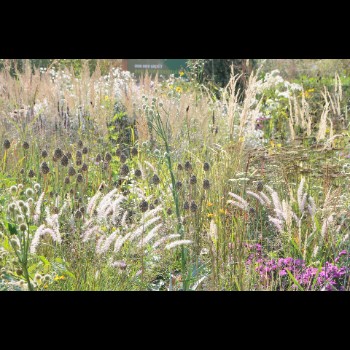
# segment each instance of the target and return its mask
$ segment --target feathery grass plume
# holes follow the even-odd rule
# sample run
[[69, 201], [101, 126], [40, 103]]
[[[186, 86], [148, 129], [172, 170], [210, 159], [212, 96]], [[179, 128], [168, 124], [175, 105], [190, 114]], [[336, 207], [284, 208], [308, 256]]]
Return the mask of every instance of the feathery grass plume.
[[231, 204], [241, 209], [246, 211], [248, 209], [248, 205], [244, 205], [243, 203], [231, 200], [227, 200], [227, 203]]
[[132, 232], [130, 236], [129, 241], [131, 241], [135, 240], [135, 238], [139, 237], [146, 229], [147, 228], [162, 218], [158, 216], [152, 218], [147, 221], [141, 221], [140, 226], [136, 230]]
[[312, 218], [313, 219], [316, 213], [316, 205], [314, 200], [313, 197], [309, 196], [308, 199], [309, 203], [308, 205], [308, 209], [309, 213]]
[[38, 223], [39, 218], [41, 214], [41, 208], [44, 196], [45, 196], [45, 192], [43, 191], [39, 197], [37, 202], [36, 205], [34, 213], [34, 222], [37, 223]]
[[118, 268], [122, 270], [125, 270], [127, 268], [127, 264], [123, 261], [114, 261], [116, 262], [111, 263], [111, 267]]
[[163, 225], [162, 222], [151, 229], [144, 239], [138, 243], [137, 247], [143, 247], [145, 245], [154, 238], [157, 234], [159, 230]]
[[303, 197], [303, 188], [305, 183], [305, 179], [303, 176], [302, 178], [299, 185], [297, 192], [297, 197], [299, 209], [302, 211], [301, 209], [302, 205]]
[[328, 228], [333, 221], [335, 213], [331, 213], [323, 222], [321, 230], [321, 236], [323, 240], [325, 236], [328, 229]]
[[96, 207], [97, 203], [99, 199], [102, 195], [103, 194], [99, 191], [92, 197], [91, 197], [88, 203], [87, 208], [87, 212], [91, 217]]
[[235, 194], [231, 192], [228, 193], [228, 194], [239, 201], [245, 208], [248, 207], [248, 202], [241, 197], [236, 194]]
[[93, 226], [87, 229], [82, 233], [80, 237], [82, 238], [82, 242], [86, 242], [90, 240], [93, 237], [91, 236], [95, 236], [101, 232], [100, 230], [100, 226], [96, 225]]
[[263, 205], [265, 205], [266, 204], [264, 200], [263, 199], [260, 195], [251, 191], [247, 190], [246, 193], [251, 196], [255, 198]]
[[283, 219], [283, 210], [282, 205], [279, 198], [278, 193], [276, 191], [272, 191], [271, 195], [272, 199], [275, 209], [274, 209], [277, 214], [277, 216], [280, 218], [278, 219]]
[[57, 243], [61, 243], [61, 241], [60, 237], [58, 237], [53, 229], [45, 227], [45, 225], [41, 225], [36, 231], [32, 240], [30, 247], [30, 252], [31, 254], [35, 254], [37, 250], [38, 246], [40, 242], [41, 237], [45, 235], [49, 235], [51, 236], [53, 241]]
[[118, 195], [114, 201], [111, 206], [112, 206], [112, 220], [115, 224], [117, 223], [117, 219], [120, 213], [121, 209], [120, 204], [127, 199], [124, 195], [120, 194], [118, 194]]
[[307, 193], [304, 193], [302, 199], [301, 206], [299, 208], [302, 213], [304, 212], [306, 203], [307, 201], [307, 195], [308, 197]]
[[283, 233], [283, 226], [284, 224], [282, 220], [272, 217], [269, 214], [268, 216], [269, 220], [277, 229], [280, 233]]
[[116, 238], [114, 249], [114, 253], [118, 253], [122, 247], [124, 243], [128, 240], [132, 233], [131, 231], [124, 236], [120, 236]]
[[208, 234], [209, 237], [214, 244], [217, 242], [218, 238], [218, 228], [214, 220], [212, 219], [210, 223], [210, 226]]
[[162, 206], [160, 205], [158, 205], [158, 206], [144, 214], [144, 219], [148, 219], [150, 217], [155, 217], [155, 215], [159, 212], [163, 210]]
[[120, 224], [122, 227], [127, 227], [126, 220], [129, 212], [126, 210], [125, 210], [122, 216]]
[[316, 138], [317, 142], [324, 139], [326, 134], [327, 126], [327, 119], [329, 111], [329, 102], [327, 96], [327, 91], [325, 86], [325, 93], [322, 93], [323, 97], [324, 97], [325, 103], [322, 114], [321, 115], [319, 125], [319, 129]]
[[146, 160], [144, 160], [144, 163], [155, 173], [156, 172], [156, 168], [149, 162]]
[[101, 253], [101, 251], [103, 244], [107, 237], [104, 235], [103, 235], [99, 237], [97, 241], [95, 250], [98, 255], [102, 254]]
[[117, 234], [119, 237], [119, 230], [116, 230], [110, 235], [106, 239], [101, 246], [98, 252], [99, 256], [100, 255], [107, 253], [108, 250], [117, 237]]
[[118, 190], [116, 189], [114, 189], [112, 190], [104, 196], [98, 205], [96, 209], [97, 213], [97, 217], [100, 219], [104, 219], [110, 214], [113, 212], [112, 204], [113, 200], [113, 198]]
[[181, 237], [181, 235], [179, 234], [169, 234], [171, 235], [167, 235], [163, 237], [157, 241], [153, 244], [152, 248], [155, 249], [165, 242], [172, 239]]
[[194, 243], [190, 240], [177, 240], [179, 241], [174, 241], [166, 245], [165, 248], [166, 249], [168, 250], [178, 246], [184, 245], [188, 245]]

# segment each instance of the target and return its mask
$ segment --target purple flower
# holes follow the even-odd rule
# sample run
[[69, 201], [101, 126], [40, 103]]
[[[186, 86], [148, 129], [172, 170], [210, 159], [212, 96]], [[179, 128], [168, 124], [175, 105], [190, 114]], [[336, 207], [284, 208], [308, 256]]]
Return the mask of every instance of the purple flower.
[[280, 276], [284, 276], [288, 274], [287, 273], [285, 270], [280, 270], [279, 273]]

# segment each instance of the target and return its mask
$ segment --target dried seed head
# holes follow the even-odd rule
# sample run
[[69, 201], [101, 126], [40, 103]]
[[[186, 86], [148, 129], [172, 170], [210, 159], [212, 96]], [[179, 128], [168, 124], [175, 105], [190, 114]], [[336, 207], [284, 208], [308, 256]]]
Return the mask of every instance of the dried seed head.
[[50, 170], [46, 162], [43, 162], [41, 165], [41, 171], [43, 175], [44, 173], [44, 175], [49, 173]]
[[183, 170], [183, 168], [182, 164], [179, 163], [177, 167], [178, 170], [181, 171]]
[[131, 150], [131, 155], [133, 156], [137, 156], [138, 154], [138, 149], [135, 147], [134, 146]]
[[178, 189], [178, 190], [182, 188], [183, 185], [181, 181], [177, 181], [176, 184], [176, 189]]
[[61, 165], [63, 166], [67, 166], [69, 161], [68, 157], [66, 155], [63, 155], [62, 159], [61, 157]]
[[126, 176], [129, 172], [129, 167], [125, 164], [123, 164], [120, 170], [120, 174], [123, 176]]
[[115, 155], [119, 157], [120, 157], [120, 156], [122, 152], [120, 148], [119, 148], [115, 151]]
[[63, 153], [61, 149], [59, 148], [57, 148], [54, 152], [54, 157], [58, 159], [60, 159], [63, 155]]
[[190, 162], [188, 161], [186, 161], [185, 166], [185, 170], [187, 171], [191, 171], [192, 170], [192, 166]]
[[78, 210], [74, 213], [76, 214], [74, 215], [76, 219], [81, 219], [82, 218], [82, 214], [80, 210]]
[[83, 148], [83, 144], [82, 140], [79, 140], [77, 144], [79, 148]]
[[121, 163], [125, 163], [127, 159], [127, 156], [123, 153], [121, 153], [120, 157], [120, 161]]
[[21, 173], [23, 175], [25, 172], [24, 168], [23, 167], [20, 171], [20, 175]]
[[25, 150], [29, 149], [29, 143], [25, 141], [26, 142], [23, 142], [22, 146]]
[[187, 202], [186, 200], [183, 206], [183, 209], [186, 210], [188, 210], [190, 207], [188, 200]]
[[154, 174], [152, 178], [152, 182], [154, 185], [158, 185], [160, 182], [160, 180], [157, 174]]
[[140, 169], [136, 169], [135, 172], [135, 176], [137, 177], [141, 177], [142, 175], [142, 173]]
[[58, 158], [57, 159], [54, 155], [52, 158], [53, 162], [57, 162]]
[[85, 209], [86, 208], [82, 207], [79, 209], [82, 214], [86, 213], [85, 212]]
[[76, 157], [77, 159], [81, 159], [82, 157], [82, 152], [79, 150], [77, 150], [76, 153]]
[[22, 232], [26, 231], [27, 229], [27, 225], [25, 223], [21, 223], [19, 227]]
[[82, 165], [82, 159], [81, 158], [77, 158], [76, 161], [76, 166], [78, 166]]
[[68, 176], [66, 178], [65, 176], [64, 182], [65, 184], [69, 184], [70, 182], [70, 180]]
[[171, 216], [170, 215], [172, 214], [172, 210], [173, 209], [169, 208], [167, 210], [167, 215]]
[[203, 170], [205, 171], [209, 171], [210, 167], [209, 163], [205, 162], [203, 165]]
[[204, 179], [203, 182], [203, 189], [207, 190], [208, 189], [210, 188], [210, 183], [208, 179]]
[[83, 155], [84, 154], [87, 154], [88, 152], [88, 148], [86, 147], [85, 146], [82, 150]]
[[190, 178], [190, 184], [193, 185], [197, 183], [197, 179], [195, 175], [192, 175]]
[[100, 154], [97, 154], [95, 161], [98, 163], [101, 162], [102, 158]]
[[154, 205], [158, 205], [160, 202], [158, 198], [157, 197], [154, 201]]
[[156, 209], [155, 208], [154, 204], [150, 204], [149, 207], [150, 210]]
[[112, 159], [112, 157], [110, 153], [108, 151], [105, 155], [105, 161], [110, 162]]
[[259, 181], [257, 184], [257, 191], [261, 192], [263, 189], [263, 182]]
[[249, 208], [249, 213], [250, 215], [254, 215], [255, 213], [255, 209], [252, 207]]
[[107, 162], [103, 162], [103, 170], [107, 170], [109, 166], [109, 163]]
[[56, 207], [53, 207], [52, 212], [54, 214], [58, 214], [59, 212], [59, 211], [58, 207], [54, 206]]
[[148, 202], [144, 200], [140, 203], [140, 208], [141, 212], [146, 212], [148, 209]]
[[198, 208], [198, 207], [194, 201], [192, 201], [190, 207], [191, 212], [196, 212]]
[[48, 152], [45, 150], [43, 150], [41, 154], [42, 157], [45, 158], [48, 156]]
[[35, 172], [31, 169], [28, 173], [28, 177], [31, 178], [33, 178], [35, 176]]
[[78, 172], [77, 178], [78, 179], [76, 179], [78, 183], [84, 182], [83, 181], [83, 175], [79, 173]]
[[77, 173], [76, 172], [73, 166], [70, 166], [68, 170], [68, 174], [69, 176], [73, 176]]
[[84, 164], [83, 162], [81, 170], [84, 172], [88, 171], [88, 166], [85, 162]]
[[66, 155], [68, 159], [72, 159], [72, 155], [71, 152], [67, 152]]
[[11, 145], [10, 141], [7, 139], [3, 142], [3, 146], [5, 149], [9, 149]]

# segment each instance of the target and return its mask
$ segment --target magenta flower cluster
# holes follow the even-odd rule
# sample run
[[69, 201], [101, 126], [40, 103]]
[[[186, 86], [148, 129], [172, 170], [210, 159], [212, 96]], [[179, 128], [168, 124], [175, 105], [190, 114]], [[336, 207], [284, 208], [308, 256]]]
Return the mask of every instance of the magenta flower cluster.
[[248, 267], [254, 266], [260, 277], [262, 284], [267, 285], [274, 281], [278, 281], [279, 289], [283, 290], [289, 286], [293, 289], [298, 289], [298, 286], [292, 280], [287, 271], [289, 271], [303, 290], [324, 290], [328, 291], [337, 290], [345, 290], [345, 286], [349, 278], [350, 272], [348, 265], [350, 261], [350, 255], [346, 250], [341, 251], [335, 259], [334, 263], [328, 262], [319, 267], [306, 266], [304, 261], [300, 259], [295, 259], [290, 257], [275, 259], [270, 259], [263, 256], [262, 251], [262, 246], [258, 244], [251, 245], [245, 244], [250, 254], [246, 262]]

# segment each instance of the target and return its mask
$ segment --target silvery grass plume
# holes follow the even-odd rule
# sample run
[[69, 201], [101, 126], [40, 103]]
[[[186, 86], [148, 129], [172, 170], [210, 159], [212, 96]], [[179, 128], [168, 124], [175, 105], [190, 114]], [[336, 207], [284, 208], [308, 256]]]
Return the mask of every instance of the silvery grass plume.
[[246, 193], [251, 196], [258, 200], [259, 201], [262, 206], [263, 204], [263, 206], [267, 204], [265, 200], [258, 194], [254, 192], [247, 190]]
[[32, 240], [30, 247], [30, 252], [31, 254], [35, 254], [37, 250], [41, 238], [46, 235], [51, 236], [52, 240], [57, 243], [60, 244], [61, 242], [61, 238], [59, 234], [59, 233], [51, 228], [47, 227], [44, 226], [46, 225], [41, 225], [36, 231]]
[[36, 205], [34, 213], [34, 223], [38, 223], [41, 213], [41, 208], [43, 201], [43, 197], [44, 199], [45, 192], [43, 191], [39, 197], [37, 202]]
[[227, 193], [234, 198], [238, 200], [239, 201], [228, 200], [227, 203], [229, 203], [240, 208], [244, 210], [247, 210], [249, 205], [248, 206], [248, 202], [241, 197], [231, 192]]
[[169, 250], [175, 247], [183, 245], [188, 245], [194, 243], [190, 240], [177, 240], [179, 241], [174, 241], [170, 243], [165, 246], [165, 249]]

